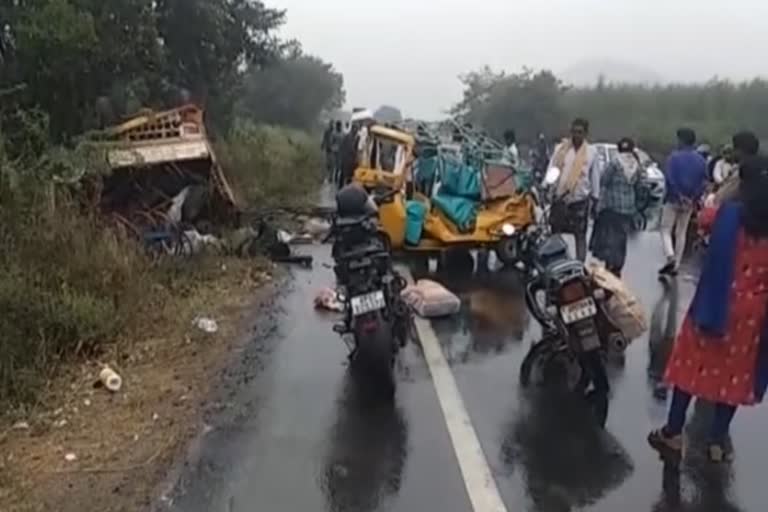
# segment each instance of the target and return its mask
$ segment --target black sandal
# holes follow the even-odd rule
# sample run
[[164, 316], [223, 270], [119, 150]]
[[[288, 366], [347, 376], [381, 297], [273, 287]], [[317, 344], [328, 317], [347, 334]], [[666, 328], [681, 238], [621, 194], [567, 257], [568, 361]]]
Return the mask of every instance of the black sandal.
[[648, 436], [648, 442], [651, 447], [658, 452], [662, 460], [668, 463], [678, 463], [682, 460], [683, 452], [683, 435], [668, 436], [662, 428], [651, 432]]

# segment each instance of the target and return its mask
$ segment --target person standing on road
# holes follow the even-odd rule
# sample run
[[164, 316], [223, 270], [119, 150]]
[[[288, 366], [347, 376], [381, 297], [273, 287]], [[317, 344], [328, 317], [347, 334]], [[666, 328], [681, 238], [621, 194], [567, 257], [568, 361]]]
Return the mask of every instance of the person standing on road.
[[754, 133], [747, 131], [743, 131], [734, 135], [732, 140], [733, 144], [733, 157], [735, 168], [731, 170], [729, 177], [724, 180], [715, 194], [708, 201], [707, 206], [712, 206], [716, 207], [725, 202], [734, 199], [738, 196], [740, 177], [740, 167], [742, 162], [757, 155], [759, 151], [760, 144]]
[[727, 443], [730, 424], [739, 405], [754, 405], [763, 399], [768, 383], [768, 326], [766, 315], [768, 303], [768, 201], [768, 158], [760, 156], [743, 161], [739, 201], [729, 201], [720, 208], [712, 229], [710, 244], [694, 298], [667, 365], [665, 379], [674, 389], [666, 427], [649, 433], [648, 442], [669, 462], [678, 462], [682, 456], [683, 444], [682, 434], [688, 408], [693, 396], [715, 403], [715, 414], [710, 427], [708, 452], [711, 462], [721, 462], [729, 458]]
[[350, 183], [352, 179], [358, 163], [358, 134], [361, 126], [359, 122], [352, 122], [350, 129], [344, 136], [342, 140], [339, 153], [340, 167], [341, 173], [339, 186], [342, 187]]
[[596, 210], [597, 214], [590, 243], [590, 250], [594, 257], [604, 262], [607, 269], [620, 278], [626, 259], [628, 238], [633, 227], [636, 216], [641, 213], [637, 198], [641, 197], [641, 189], [645, 183], [644, 177], [645, 173], [635, 152], [635, 142], [630, 138], [622, 138], [618, 144], [618, 157], [610, 162], [603, 172], [600, 180], [601, 190]]
[[712, 158], [712, 151], [710, 145], [706, 144], [701, 144], [696, 148], [696, 152], [708, 163]]
[[732, 145], [727, 145], [722, 148], [720, 155], [712, 159], [708, 167], [708, 171], [715, 186], [717, 188], [723, 184], [731, 175], [736, 168], [734, 153]]
[[555, 193], [550, 214], [550, 222], [553, 232], [574, 235], [577, 258], [583, 262], [587, 255], [587, 230], [591, 208], [596, 205], [600, 194], [600, 174], [597, 164], [597, 152], [586, 140], [589, 129], [589, 122], [583, 119], [575, 119], [571, 126], [571, 137], [561, 142], [557, 147], [549, 164], [549, 168], [556, 167], [561, 171], [558, 181], [555, 186]]
[[334, 133], [334, 124], [332, 120], [330, 120], [323, 134], [321, 145], [321, 149], [325, 154], [325, 159], [327, 179], [331, 180], [334, 163], [333, 143]]
[[520, 159], [518, 147], [516, 143], [516, 134], [514, 130], [510, 129], [504, 132], [504, 137], [506, 148], [506, 156], [509, 160], [511, 165], [516, 168], [519, 164]]
[[545, 135], [543, 133], [539, 133], [537, 139], [536, 145], [533, 158], [533, 170], [536, 178], [541, 179], [546, 172], [547, 165], [550, 159], [549, 148]]
[[332, 169], [331, 170], [331, 183], [338, 185], [340, 181], [340, 176], [341, 172], [340, 167], [340, 155], [341, 147], [345, 134], [344, 135], [343, 123], [340, 121], [336, 121], [334, 131], [331, 137]]
[[696, 134], [691, 128], [680, 128], [677, 133], [679, 148], [671, 154], [668, 159], [665, 173], [666, 189], [666, 196], [661, 219], [661, 231], [664, 250], [667, 261], [660, 271], [660, 274], [676, 275], [680, 265], [685, 251], [688, 226], [696, 204], [704, 193], [707, 181], [707, 164], [704, 158], [695, 150]]

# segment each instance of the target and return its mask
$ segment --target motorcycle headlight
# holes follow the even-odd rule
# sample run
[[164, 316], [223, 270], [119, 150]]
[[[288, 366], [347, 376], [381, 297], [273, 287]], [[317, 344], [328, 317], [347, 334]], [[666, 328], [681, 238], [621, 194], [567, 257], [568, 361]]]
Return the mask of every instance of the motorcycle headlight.
[[502, 225], [502, 231], [506, 236], [510, 236], [514, 235], [516, 231], [515, 227], [512, 224], [506, 223]]

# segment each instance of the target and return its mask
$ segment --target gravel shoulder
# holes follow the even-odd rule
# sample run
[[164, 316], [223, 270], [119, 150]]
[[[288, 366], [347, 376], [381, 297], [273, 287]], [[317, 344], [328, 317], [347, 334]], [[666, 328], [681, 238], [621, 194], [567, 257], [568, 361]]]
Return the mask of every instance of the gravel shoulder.
[[[278, 270], [256, 271], [245, 262], [230, 269], [216, 284], [189, 298], [179, 307], [176, 321], [160, 327], [158, 334], [118, 346], [100, 360], [64, 364], [50, 382], [39, 404], [24, 411], [15, 411], [0, 422], [0, 502], [4, 511], [115, 512], [144, 510], [152, 506], [177, 467], [184, 464], [193, 440], [205, 429], [205, 417], [210, 410], [225, 408], [227, 387], [246, 377], [240, 370], [227, 370], [248, 344], [258, 343], [259, 329], [268, 328], [272, 299], [279, 291], [282, 278]], [[109, 364], [123, 376], [123, 387], [117, 394], [94, 386], [102, 364]], [[192, 324], [197, 314], [216, 319], [218, 331], [207, 335]]]

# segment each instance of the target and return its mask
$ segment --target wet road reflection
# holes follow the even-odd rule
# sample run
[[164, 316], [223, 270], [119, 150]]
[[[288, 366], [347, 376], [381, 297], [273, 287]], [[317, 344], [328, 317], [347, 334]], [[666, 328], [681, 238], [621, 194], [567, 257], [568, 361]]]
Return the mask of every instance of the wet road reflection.
[[386, 509], [388, 500], [397, 495], [400, 489], [408, 451], [408, 426], [399, 407], [370, 397], [351, 372], [347, 372], [336, 407], [337, 418], [329, 433], [327, 445], [330, 450], [326, 457], [320, 484], [327, 501], [327, 510], [334, 512], [354, 512]]
[[448, 271], [440, 272], [425, 277], [444, 283], [461, 298], [462, 304], [460, 313], [452, 317], [433, 320], [432, 325], [438, 337], [442, 340], [446, 358], [452, 364], [457, 363], [466, 364], [472, 361], [501, 355], [513, 346], [519, 346], [523, 340], [530, 321], [522, 293], [522, 278], [516, 271], [508, 270], [492, 273], [471, 274], [466, 272], [466, 268], [459, 272], [455, 268]]
[[[667, 405], [661, 380], [665, 363], [695, 285], [685, 278], [659, 284], [656, 277], [661, 251], [658, 233], [647, 233], [631, 241], [626, 278], [652, 318], [649, 337], [636, 340], [628, 349], [624, 364], [610, 366], [612, 395], [606, 432], [596, 428], [580, 402], [546, 395], [526, 396], [518, 389], [518, 370], [530, 343], [539, 336], [539, 329], [526, 312], [519, 276], [512, 272], [474, 274], [454, 265], [431, 275], [462, 297], [462, 312], [457, 317], [433, 321], [433, 326], [508, 511], [549, 512], [763, 512], [768, 495], [766, 488], [768, 407], [746, 408], [738, 412], [732, 429], [736, 460], [729, 470], [712, 468], [694, 451], [678, 473], [667, 471], [647, 445], [646, 434], [665, 420]], [[346, 349], [332, 330], [333, 315], [314, 313], [311, 300], [317, 290], [333, 281], [327, 247], [307, 247], [317, 259], [314, 271], [295, 271], [292, 289], [283, 299], [268, 357], [259, 360], [263, 367], [238, 395], [228, 398], [232, 405], [251, 404], [241, 422], [230, 425], [225, 416], [205, 438], [202, 457], [187, 472], [173, 511], [189, 512], [267, 510], [278, 512], [299, 510], [343, 512], [414, 511], [468, 512], [472, 510], [434, 386], [418, 343], [408, 346], [399, 365], [397, 405], [382, 406], [368, 401], [345, 373]], [[707, 425], [708, 405], [695, 405], [687, 432], [695, 449]], [[255, 341], [254, 350], [262, 351], [262, 341]]]
[[662, 282], [663, 292], [653, 308], [650, 325], [648, 344], [649, 350], [648, 376], [654, 397], [660, 400], [665, 400], [667, 396], [667, 390], [662, 381], [666, 364], [672, 348], [678, 328], [680, 312], [679, 295], [679, 285], [677, 279], [664, 279]]
[[568, 396], [560, 396], [551, 392], [542, 392], [523, 400], [521, 409], [510, 425], [507, 435], [502, 443], [502, 461], [513, 469], [522, 470], [527, 494], [536, 512], [565, 512], [581, 509], [595, 503], [610, 491], [620, 486], [633, 471], [633, 465], [628, 454], [611, 434], [596, 427], [587, 408]]
[[[580, 422], [587, 416], [578, 411], [579, 405], [566, 399], [530, 400], [518, 392], [517, 377], [519, 366], [529, 344], [540, 335], [535, 322], [529, 322], [523, 301], [515, 302], [523, 290], [508, 289], [503, 307], [513, 326], [484, 321], [486, 306], [465, 309], [465, 320], [433, 321], [445, 353], [453, 356], [449, 359], [484, 449], [490, 460], [499, 453], [494, 473], [509, 510], [583, 510], [592, 512], [639, 511], [669, 512], [760, 511], [768, 496], [760, 476], [764, 474], [766, 452], [760, 435], [768, 427], [766, 407], [741, 409], [733, 425], [736, 460], [729, 471], [713, 471], [694, 450], [678, 474], [665, 471], [656, 454], [647, 446], [646, 433], [664, 423], [667, 410], [667, 390], [662, 379], [668, 357], [694, 291], [696, 268], [690, 265], [678, 279], [658, 282], [656, 273], [661, 253], [658, 233], [644, 233], [631, 241], [626, 277], [627, 283], [644, 304], [651, 320], [648, 336], [634, 341], [624, 359], [608, 366], [612, 389], [607, 435]], [[478, 274], [473, 282], [459, 272], [434, 273], [432, 277], [447, 285], [469, 303], [472, 293], [483, 295], [485, 288], [494, 288], [494, 281]], [[709, 405], [700, 403], [694, 409], [687, 433], [692, 446], [703, 446], [697, 428], [706, 429]], [[499, 296], [485, 295], [483, 301], [501, 303]]]

